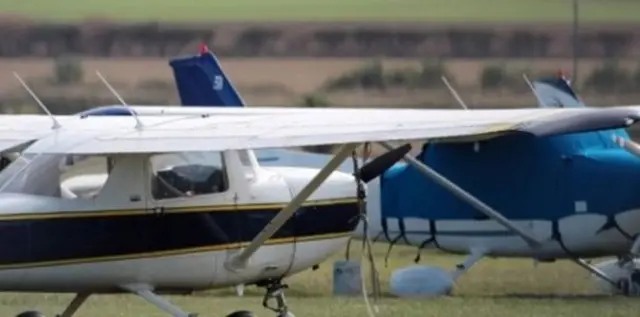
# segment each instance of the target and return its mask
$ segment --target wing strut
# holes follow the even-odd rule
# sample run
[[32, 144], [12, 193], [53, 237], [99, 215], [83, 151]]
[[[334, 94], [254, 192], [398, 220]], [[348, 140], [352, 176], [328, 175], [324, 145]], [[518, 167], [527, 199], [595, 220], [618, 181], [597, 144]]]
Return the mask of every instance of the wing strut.
[[246, 248], [239, 253], [233, 256], [225, 263], [225, 267], [232, 271], [243, 268], [246, 266], [249, 259], [265, 242], [275, 234], [298, 209], [322, 184], [342, 163], [350, 155], [352, 151], [356, 149], [357, 143], [342, 145], [338, 151], [331, 159], [297, 195], [291, 200], [289, 204], [282, 209], [265, 227], [251, 242]]
[[[405, 155], [403, 159], [418, 170], [422, 174], [435, 182], [456, 196], [469, 204], [487, 216], [519, 235], [532, 247], [537, 247], [541, 245], [541, 242], [530, 232], [521, 228], [478, 199], [462, 189], [452, 182], [432, 169], [428, 166], [409, 155]], [[380, 142], [381, 145], [388, 150], [393, 150], [394, 148], [388, 142]]]

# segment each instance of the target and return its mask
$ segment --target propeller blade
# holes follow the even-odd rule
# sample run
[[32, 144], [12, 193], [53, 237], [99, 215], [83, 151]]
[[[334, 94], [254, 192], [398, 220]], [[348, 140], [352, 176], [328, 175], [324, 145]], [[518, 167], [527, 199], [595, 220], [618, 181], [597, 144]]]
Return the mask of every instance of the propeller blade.
[[405, 155], [411, 151], [411, 144], [407, 143], [400, 147], [394, 149], [387, 152], [382, 155], [375, 158], [371, 161], [360, 168], [360, 177], [363, 182], [367, 183], [377, 177], [383, 173], [397, 162], [401, 160]]

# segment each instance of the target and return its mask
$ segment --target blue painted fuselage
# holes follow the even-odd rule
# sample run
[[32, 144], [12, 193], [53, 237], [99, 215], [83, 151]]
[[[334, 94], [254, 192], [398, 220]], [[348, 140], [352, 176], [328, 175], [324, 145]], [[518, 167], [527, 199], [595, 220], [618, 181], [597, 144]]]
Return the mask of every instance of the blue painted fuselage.
[[517, 236], [421, 174], [409, 164], [398, 164], [386, 172], [380, 181], [380, 202], [379, 215], [372, 215], [373, 231], [382, 240], [418, 245], [432, 245], [449, 252], [468, 252], [475, 247], [487, 248], [495, 256], [531, 256], [535, 253], [542, 258], [553, 258], [572, 253], [595, 256], [628, 248], [634, 235], [640, 232], [640, 160], [615, 144], [612, 139], [613, 135], [629, 138], [625, 130], [610, 130], [540, 138], [528, 135], [511, 135], [480, 142], [477, 148], [472, 143], [436, 144], [425, 147], [417, 158], [509, 219], [532, 231], [540, 238], [550, 242], [544, 248], [534, 251]]

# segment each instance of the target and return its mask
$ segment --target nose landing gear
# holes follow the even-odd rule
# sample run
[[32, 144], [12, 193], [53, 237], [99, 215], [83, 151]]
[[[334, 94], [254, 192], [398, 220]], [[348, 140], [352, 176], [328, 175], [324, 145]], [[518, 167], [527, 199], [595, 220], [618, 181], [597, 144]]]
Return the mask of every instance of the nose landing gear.
[[[266, 292], [263, 298], [262, 306], [275, 312], [277, 317], [296, 317], [289, 310], [284, 293], [285, 289], [287, 289], [289, 285], [284, 284], [278, 279], [272, 279], [264, 281], [256, 283], [257, 286], [266, 288]], [[228, 317], [256, 317], [251, 311], [237, 311], [225, 316]], [[275, 300], [275, 306], [270, 305], [270, 301]]]
[[[263, 306], [266, 308], [276, 312], [276, 317], [295, 317], [289, 310], [288, 306], [285, 299], [284, 290], [288, 288], [288, 285], [282, 284], [280, 280], [270, 280], [259, 286], [263, 286], [266, 287], [266, 293], [263, 299]], [[269, 301], [273, 299], [275, 299], [276, 305], [275, 307], [269, 306]]]

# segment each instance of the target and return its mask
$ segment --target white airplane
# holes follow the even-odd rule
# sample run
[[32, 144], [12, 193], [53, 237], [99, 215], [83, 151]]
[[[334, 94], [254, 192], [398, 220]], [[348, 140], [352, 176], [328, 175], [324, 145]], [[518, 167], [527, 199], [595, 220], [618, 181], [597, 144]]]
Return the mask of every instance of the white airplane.
[[[95, 117], [18, 115], [0, 116], [0, 151], [21, 151], [22, 155], [0, 173], [0, 213], [5, 245], [0, 260], [0, 291], [77, 293], [76, 297], [61, 316], [70, 317], [90, 294], [126, 292], [136, 294], [173, 316], [180, 317], [192, 316], [161, 298], [158, 294], [184, 292], [252, 283], [268, 287], [266, 297], [278, 297], [277, 316], [287, 315], [289, 310], [283, 299], [282, 279], [319, 263], [344, 246], [357, 224], [360, 211], [356, 193], [362, 186], [400, 159], [405, 159], [434, 179], [441, 179], [434, 170], [407, 155], [407, 145], [394, 149], [353, 173], [357, 176], [334, 171], [361, 143], [378, 142], [389, 148], [389, 141], [426, 140], [431, 143], [473, 142], [523, 134], [540, 137], [630, 126], [640, 118], [640, 109], [632, 107], [592, 109], [427, 110], [244, 108], [228, 109], [201, 108], [199, 115], [129, 116], [99, 116]], [[265, 148], [282, 148], [321, 144], [343, 144], [332, 159], [320, 170], [297, 168], [262, 168], [256, 162], [251, 150]], [[68, 171], [63, 168], [69, 156], [103, 160], [109, 167], [106, 181], [92, 189], [62, 188], [61, 181]], [[541, 246], [538, 238], [520, 225], [507, 221], [496, 211], [482, 207], [481, 212], [519, 234], [523, 242], [534, 248]], [[194, 158], [201, 154], [207, 164], [188, 163], [181, 166], [168, 166], [183, 155]], [[445, 183], [448, 189], [463, 194], [460, 189]]]
[[[256, 119], [255, 115], [245, 116], [188, 117], [176, 116], [140, 118], [142, 130], [132, 129], [133, 118], [59, 116], [52, 131], [42, 134], [50, 125], [37, 116], [1, 116], [0, 149], [13, 151], [20, 149], [22, 154], [0, 173], [0, 216], [2, 240], [6, 244], [0, 260], [0, 290], [26, 292], [72, 292], [78, 295], [60, 317], [71, 317], [90, 294], [128, 292], [136, 294], [175, 317], [196, 316], [188, 314], [161, 298], [158, 294], [179, 293], [244, 284], [255, 284], [266, 288], [265, 300], [275, 298], [277, 316], [290, 316], [284, 300], [282, 278], [315, 266], [343, 247], [357, 226], [360, 212], [354, 175], [332, 171], [339, 163], [350, 155], [355, 145], [347, 145], [323, 170], [285, 167], [260, 167], [250, 149], [227, 147], [230, 140], [241, 146], [243, 137], [236, 129]], [[192, 119], [202, 124], [215, 124], [222, 129], [195, 128], [206, 134], [212, 148], [167, 150], [166, 146], [180, 139], [164, 135], [151, 142], [125, 140], [130, 133], [141, 136], [138, 132], [164, 134], [163, 129]], [[75, 151], [74, 146], [99, 142], [118, 135], [123, 138], [118, 150], [104, 148], [98, 153]], [[81, 165], [82, 161], [101, 161], [107, 168], [107, 178]], [[102, 178], [103, 182], [77, 182], [80, 186], [66, 186], [65, 180], [87, 177], [84, 173]], [[82, 157], [76, 164], [68, 166], [68, 157]], [[19, 316], [41, 316], [36, 312], [25, 312]], [[182, 145], [196, 145], [189, 140]]]

